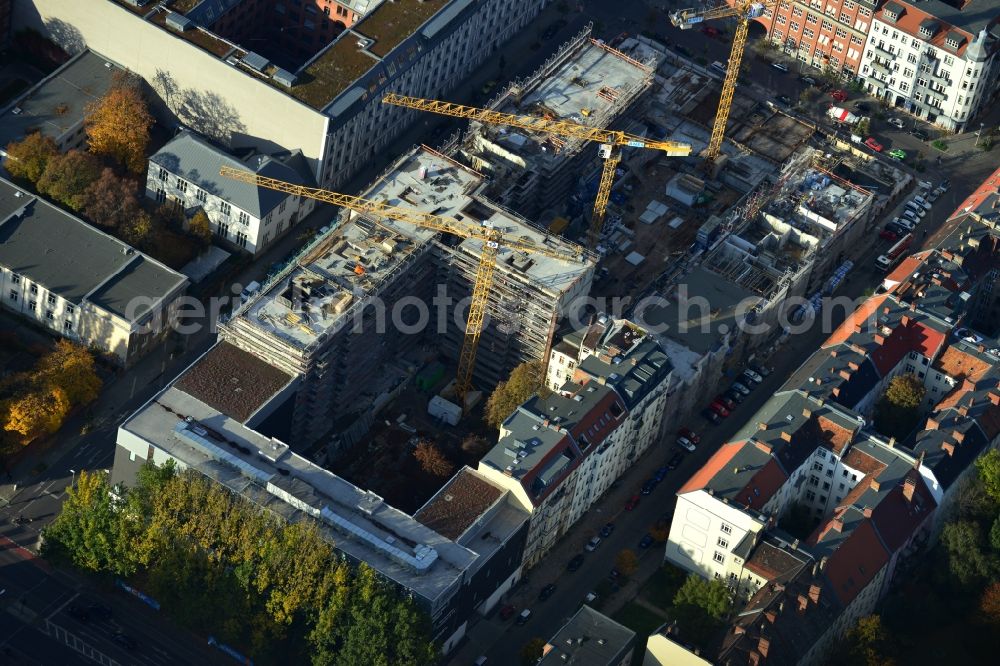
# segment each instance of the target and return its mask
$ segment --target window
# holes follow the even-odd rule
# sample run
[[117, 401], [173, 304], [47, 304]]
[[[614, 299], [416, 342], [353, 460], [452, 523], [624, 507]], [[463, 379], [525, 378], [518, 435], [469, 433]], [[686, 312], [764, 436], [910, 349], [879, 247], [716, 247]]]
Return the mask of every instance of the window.
[[70, 315], [74, 314], [75, 310], [75, 307], [71, 304], [66, 304], [65, 309], [66, 315]]
[[176, 188], [181, 192], [186, 192], [188, 183], [184, 180], [178, 177], [176, 181]]
[[20, 284], [21, 278], [19, 274], [11, 272], [11, 280], [12, 284]]
[[205, 190], [198, 188], [196, 192], [196, 199], [204, 203], [207, 202], [207, 193]]
[[238, 223], [244, 226], [249, 226], [249, 215], [243, 211], [239, 211], [238, 216]]
[[55, 305], [57, 300], [55, 295], [49, 293], [47, 297], [47, 301], [49, 305]]
[[823, 485], [823, 489], [829, 491], [830, 489], [830, 483], [828, 482], [824, 482]]
[[220, 212], [224, 215], [228, 217], [231, 213], [231, 205], [227, 202], [220, 202]]
[[842, 38], [842, 39], [847, 37], [847, 32], [845, 29], [838, 27], [835, 32], [835, 34], [838, 38]]
[[166, 196], [165, 192], [162, 188], [157, 190], [155, 198], [157, 203], [164, 203]]
[[9, 297], [11, 301], [16, 302], [17, 302], [19, 295], [16, 289], [11, 289], [9, 293]]
[[38, 294], [38, 288], [36, 284], [31, 284], [29, 289], [30, 293], [34, 295]]
[[792, 16], [796, 17], [797, 18], [802, 16], [803, 12], [802, 8], [796, 7], [792, 9]]
[[732, 532], [732, 527], [727, 524], [723, 523], [720, 528], [723, 533], [727, 534], [731, 534]]
[[29, 300], [29, 304], [28, 305], [30, 310], [33, 312], [37, 309], [37, 301], [35, 300]]
[[815, 500], [816, 495], [813, 491], [809, 490], [807, 490], [805, 494], [807, 501], [811, 501]]
[[799, 23], [792, 21], [790, 24], [790, 31], [795, 32], [799, 31], [800, 27]]
[[843, 470], [842, 472], [842, 476], [846, 478], [848, 476], [848, 472], [847, 470]]
[[68, 332], [72, 332], [73, 328], [73, 325], [71, 321], [68, 320], [64, 321], [63, 326], [64, 330]]
[[827, 496], [823, 495], [822, 494], [819, 498], [820, 502], [825, 504], [827, 501]]
[[286, 198], [284, 201], [283, 199], [280, 205], [279, 204], [278, 213], [280, 214], [284, 212], [286, 206], [287, 200]]
[[808, 28], [804, 28], [803, 31], [803, 36], [807, 38], [813, 38], [814, 36], [814, 32], [812, 29]]
[[825, 474], [827, 478], [832, 478], [833, 474], [833, 470], [832, 469], [828, 469]]
[[168, 173], [165, 169], [161, 168], [159, 170], [159, 179], [162, 181], [167, 181], [168, 177]]
[[830, 21], [824, 20], [822, 23], [822, 29], [827, 31], [832, 30], [832, 24]]
[[783, 15], [779, 15], [776, 19], [777, 23], [780, 25], [784, 25], [788, 22], [787, 21], [786, 17]]
[[242, 231], [238, 231], [236, 235], [236, 244], [241, 247], [245, 248], [247, 244], [248, 237], [246, 233]]
[[54, 312], [51, 310], [46, 309], [46, 317], [49, 321], [54, 320]]
[[818, 471], [822, 471], [823, 467], [822, 463], [818, 462], [814, 462], [813, 465], [813, 470]]
[[839, 483], [838, 485], [838, 489], [841, 491], [845, 490], [845, 484], [843, 483]]
[[728, 548], [728, 541], [722, 537], [718, 537], [717, 542], [718, 546], [722, 548]]
[[716, 562], [721, 564], [725, 562], [725, 556], [722, 554], [716, 551], [714, 554], [713, 558]]
[[818, 486], [819, 482], [819, 478], [815, 475], [810, 475], [809, 483], [814, 486]]

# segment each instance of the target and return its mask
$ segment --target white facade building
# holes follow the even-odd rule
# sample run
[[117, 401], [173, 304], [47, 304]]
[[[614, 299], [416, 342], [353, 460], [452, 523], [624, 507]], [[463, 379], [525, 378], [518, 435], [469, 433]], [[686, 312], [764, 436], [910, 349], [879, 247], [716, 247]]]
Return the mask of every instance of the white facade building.
[[997, 55], [1000, 45], [1000, 15], [988, 0], [971, 0], [961, 10], [937, 0], [911, 4], [898, 0], [893, 0], [884, 4], [874, 16], [864, 49], [859, 75], [868, 91], [891, 106], [900, 108], [920, 118], [956, 132], [967, 131], [979, 125], [973, 122], [987, 106], [996, 93], [1000, 59]]
[[258, 254], [290, 229], [314, 208], [314, 200], [259, 187], [220, 176], [220, 167], [227, 166], [298, 184], [311, 184], [311, 178], [307, 167], [299, 152], [284, 156], [281, 160], [271, 156], [251, 155], [242, 161], [187, 130], [179, 134], [150, 158], [147, 174], [146, 196], [160, 203], [171, 200], [190, 213], [199, 208], [207, 214], [214, 237], [228, 245], [253, 255]]

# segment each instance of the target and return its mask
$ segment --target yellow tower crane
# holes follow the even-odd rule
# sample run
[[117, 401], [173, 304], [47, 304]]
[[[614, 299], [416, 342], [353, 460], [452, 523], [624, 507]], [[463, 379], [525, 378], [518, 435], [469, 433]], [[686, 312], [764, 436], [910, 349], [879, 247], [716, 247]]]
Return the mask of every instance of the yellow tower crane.
[[601, 176], [593, 211], [588, 243], [593, 247], [600, 237], [617, 166], [621, 159], [620, 147], [625, 146], [660, 150], [671, 156], [688, 156], [691, 152], [691, 145], [667, 141], [652, 141], [643, 137], [620, 131], [592, 127], [569, 121], [552, 119], [543, 117], [509, 114], [442, 101], [417, 98], [389, 93], [382, 98], [383, 103], [459, 118], [469, 119], [488, 124], [514, 127], [525, 130], [581, 140], [602, 143], [599, 153], [604, 160]]
[[738, 20], [722, 90], [709, 144], [704, 154], [706, 161], [710, 163], [719, 155], [721, 148], [736, 86], [736, 82], [742, 60], [747, 38], [750, 20], [758, 18], [777, 4], [777, 0], [736, 0], [732, 5], [723, 5], [704, 10], [684, 9], [671, 13], [670, 18], [672, 24], [683, 29], [689, 29], [707, 20], [737, 16]]
[[539, 254], [567, 262], [579, 262], [585, 260], [585, 251], [578, 246], [570, 244], [574, 252], [554, 249], [519, 238], [510, 238], [487, 223], [477, 224], [407, 208], [399, 207], [363, 198], [291, 183], [224, 165], [220, 170], [220, 176], [301, 197], [306, 197], [362, 213], [408, 223], [415, 226], [482, 242], [482, 246], [470, 303], [465, 335], [460, 353], [455, 388], [455, 398], [464, 413], [466, 406], [466, 396], [471, 387], [475, 360], [498, 254], [501, 247], [521, 252]]

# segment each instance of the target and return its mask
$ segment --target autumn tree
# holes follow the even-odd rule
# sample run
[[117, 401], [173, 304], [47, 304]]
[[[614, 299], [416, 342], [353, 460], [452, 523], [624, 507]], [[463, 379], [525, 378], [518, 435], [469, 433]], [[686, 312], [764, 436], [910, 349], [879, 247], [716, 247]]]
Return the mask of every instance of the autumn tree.
[[154, 222], [151, 216], [145, 211], [140, 209], [135, 216], [125, 222], [120, 229], [120, 238], [130, 245], [140, 249], [145, 249], [152, 243], [155, 236]]
[[851, 663], [860, 664], [867, 666], [889, 666], [895, 663], [891, 656], [892, 649], [888, 633], [884, 626], [879, 615], [868, 615], [860, 618], [856, 624], [848, 633], [846, 637], [846, 645]]
[[988, 587], [987, 585], [980, 598], [979, 609], [985, 622], [994, 626], [1000, 628], [1000, 582], [993, 581]]
[[33, 184], [37, 183], [43, 174], [50, 159], [59, 154], [57, 144], [49, 137], [43, 136], [41, 132], [33, 132], [20, 141], [12, 142], [6, 147], [7, 157], [5, 168], [14, 178], [26, 180]]
[[102, 386], [102, 382], [96, 371], [94, 358], [90, 351], [84, 347], [66, 340], [59, 340], [52, 351], [41, 359], [37, 367], [37, 377], [40, 383], [47, 384], [62, 390], [72, 405], [85, 405], [96, 399]]
[[211, 230], [210, 221], [206, 213], [202, 210], [198, 210], [188, 221], [188, 231], [196, 238], [206, 245], [210, 243], [212, 234]]
[[56, 386], [50, 388], [29, 391], [11, 401], [4, 429], [20, 434], [26, 443], [42, 435], [57, 432], [70, 408], [70, 403], [64, 391]]
[[66, 153], [52, 157], [48, 160], [44, 171], [36, 184], [38, 191], [63, 204], [72, 210], [79, 212], [87, 201], [87, 190], [100, 177], [102, 169], [99, 160], [92, 155], [75, 150], [71, 150]]
[[84, 191], [82, 213], [94, 223], [103, 227], [121, 228], [138, 215], [141, 209], [136, 192], [136, 185], [134, 181], [118, 176], [111, 168], [104, 168], [99, 177]]
[[435, 476], [445, 477], [450, 475], [454, 469], [454, 465], [447, 459], [436, 445], [428, 441], [421, 441], [414, 449], [413, 454], [424, 471]]
[[134, 174], [142, 173], [146, 167], [147, 161], [146, 151], [150, 140], [150, 129], [154, 122], [140, 87], [140, 78], [129, 73], [117, 72], [111, 86], [102, 98], [87, 106], [85, 125], [89, 148], [93, 154], [110, 157]]
[[505, 419], [520, 405], [538, 391], [546, 395], [550, 393], [544, 388], [544, 364], [540, 361], [527, 361], [513, 369], [508, 379], [499, 383], [490, 396], [485, 407], [485, 420], [492, 427], [498, 429]]
[[926, 390], [920, 380], [914, 374], [904, 374], [893, 378], [885, 392], [876, 403], [876, 429], [885, 434], [901, 439], [907, 436], [917, 424], [921, 415], [921, 406], [926, 394]]
[[638, 558], [634, 550], [628, 549], [623, 549], [616, 555], [615, 562], [615, 567], [622, 575], [627, 577], [632, 575], [638, 569]]
[[542, 639], [537, 637], [531, 639], [522, 647], [521, 654], [521, 663], [527, 666], [534, 664], [542, 658], [546, 642]]

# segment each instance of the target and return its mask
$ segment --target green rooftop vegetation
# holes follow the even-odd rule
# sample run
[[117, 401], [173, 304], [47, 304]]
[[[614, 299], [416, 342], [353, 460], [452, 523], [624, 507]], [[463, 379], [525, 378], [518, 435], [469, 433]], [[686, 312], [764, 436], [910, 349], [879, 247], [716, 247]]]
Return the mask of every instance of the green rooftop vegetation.
[[395, 2], [384, 2], [358, 24], [353, 29], [374, 40], [374, 44], [368, 50], [382, 58], [451, 0], [399, 0]]
[[183, 32], [169, 28], [166, 24], [168, 13], [164, 11], [157, 11], [147, 19], [164, 28], [177, 36], [198, 46], [221, 58], [228, 54], [234, 48], [225, 41], [215, 37], [209, 33], [194, 26]]
[[170, 8], [174, 11], [183, 14], [185, 14], [190, 11], [202, 1], [200, 0], [175, 0], [170, 4]]
[[349, 33], [345, 33], [342, 38], [332, 45], [304, 70], [298, 74], [298, 83], [288, 91], [295, 97], [315, 108], [320, 109], [330, 102], [353, 82], [370, 70], [378, 61], [358, 47], [356, 38]]

